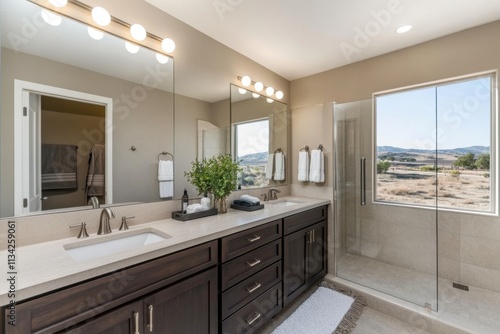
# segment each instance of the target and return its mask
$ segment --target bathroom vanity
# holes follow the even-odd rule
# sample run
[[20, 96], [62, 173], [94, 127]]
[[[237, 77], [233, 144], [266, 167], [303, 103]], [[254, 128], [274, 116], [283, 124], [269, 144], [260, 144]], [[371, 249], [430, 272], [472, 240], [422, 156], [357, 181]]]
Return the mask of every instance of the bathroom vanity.
[[[185, 222], [166, 220], [143, 224], [131, 228], [169, 233], [171, 237], [139, 249], [78, 263], [72, 268], [65, 267], [63, 258], [75, 262], [65, 254], [50, 254], [50, 252], [65, 252], [64, 247], [53, 247], [44, 255], [62, 259], [59, 264], [55, 263], [50, 270], [56, 277], [47, 285], [42, 281], [24, 289], [28, 296], [18, 301], [16, 307], [16, 327], [5, 324], [5, 333], [206, 333], [254, 333], [311, 285], [326, 275], [326, 234], [328, 201], [293, 197], [294, 202], [278, 201], [256, 212], [240, 212], [232, 209], [226, 214]], [[95, 276], [87, 279], [83, 270], [80, 274], [76, 271], [91, 265], [96, 267], [88, 270]], [[32, 245], [19, 250], [26, 255], [42, 246]], [[67, 245], [68, 239], [51, 243]], [[11, 311], [4, 306], [3, 311], [7, 314]], [[108, 260], [110, 266], [102, 266]]]

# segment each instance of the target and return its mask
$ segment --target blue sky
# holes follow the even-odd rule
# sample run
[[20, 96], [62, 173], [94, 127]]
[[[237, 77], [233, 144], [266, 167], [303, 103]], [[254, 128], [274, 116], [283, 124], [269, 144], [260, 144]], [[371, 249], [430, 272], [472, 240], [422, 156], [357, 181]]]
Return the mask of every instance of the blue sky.
[[269, 119], [258, 121], [239, 124], [237, 130], [237, 145], [238, 149], [237, 153], [238, 157], [240, 157], [249, 154], [263, 152], [268, 152], [269, 146]]
[[[404, 148], [429, 149], [435, 149], [437, 144], [439, 149], [448, 149], [478, 145], [490, 147], [490, 77], [482, 77], [454, 83], [422, 88], [387, 94], [376, 97], [377, 146], [392, 146]], [[436, 134], [436, 124], [438, 130]]]

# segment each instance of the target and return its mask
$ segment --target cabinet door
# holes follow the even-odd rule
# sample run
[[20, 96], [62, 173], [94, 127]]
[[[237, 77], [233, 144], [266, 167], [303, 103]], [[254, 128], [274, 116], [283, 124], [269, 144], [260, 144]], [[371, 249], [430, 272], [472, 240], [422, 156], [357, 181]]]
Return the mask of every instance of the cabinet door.
[[143, 318], [142, 309], [143, 311], [143, 304], [141, 300], [137, 302], [131, 303], [103, 315], [97, 318], [70, 330], [66, 330], [60, 333], [83, 334], [135, 334], [140, 332], [142, 328]]
[[289, 235], [284, 238], [283, 265], [283, 305], [287, 305], [310, 286], [326, 274], [326, 222], [324, 221]]
[[217, 268], [203, 272], [164, 289], [144, 299], [144, 333], [176, 333], [180, 334], [187, 333], [217, 333], [218, 323]]
[[309, 242], [308, 253], [306, 259], [307, 276], [308, 276], [309, 285], [312, 284], [321, 278], [326, 275], [326, 265], [327, 267], [326, 258], [326, 222], [321, 222], [323, 223], [316, 224], [310, 227], [309, 234]]
[[284, 238], [283, 249], [283, 302], [285, 306], [298, 295], [307, 288], [307, 269], [305, 264], [305, 260], [308, 252], [309, 229], [304, 229], [289, 235]]

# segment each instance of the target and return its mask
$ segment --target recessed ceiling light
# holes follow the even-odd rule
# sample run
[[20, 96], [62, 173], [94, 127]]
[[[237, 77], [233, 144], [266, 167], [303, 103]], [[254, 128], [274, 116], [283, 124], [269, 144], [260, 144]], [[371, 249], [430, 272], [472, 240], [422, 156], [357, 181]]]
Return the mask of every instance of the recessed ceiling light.
[[411, 30], [412, 28], [412, 26], [410, 25], [406, 25], [399, 27], [396, 31], [397, 33], [402, 34], [407, 32]]

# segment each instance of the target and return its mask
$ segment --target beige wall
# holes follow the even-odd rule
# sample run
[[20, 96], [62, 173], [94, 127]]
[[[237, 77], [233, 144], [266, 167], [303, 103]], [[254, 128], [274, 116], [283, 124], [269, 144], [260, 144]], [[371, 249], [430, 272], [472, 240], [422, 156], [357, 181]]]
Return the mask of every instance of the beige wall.
[[[340, 103], [369, 98], [374, 92], [418, 84], [485, 71], [496, 70], [500, 67], [500, 45], [497, 41], [500, 34], [500, 20], [402, 50], [293, 81], [291, 87], [292, 135], [293, 168], [296, 175], [297, 151], [306, 144], [310, 146], [323, 141], [327, 161], [332, 161], [332, 123], [328, 116], [332, 114], [328, 102], [335, 101]], [[495, 217], [440, 211], [438, 222], [439, 276], [463, 283], [497, 291], [500, 278], [500, 257], [496, 256], [500, 251], [500, 219]], [[434, 258], [435, 248], [425, 247], [425, 241], [434, 238], [435, 223], [428, 223], [426, 210], [414, 209], [410, 212], [386, 206], [374, 210], [372, 206], [363, 236], [365, 242], [378, 243], [383, 249], [379, 256], [384, 260], [394, 259], [394, 263], [429, 272], [433, 272], [433, 263], [427, 260]], [[302, 184], [294, 180], [292, 187], [292, 194], [321, 192], [326, 195], [332, 183], [333, 169], [331, 164], [327, 169], [326, 185]], [[330, 256], [329, 270], [333, 273], [333, 252]], [[333, 223], [330, 221], [330, 240], [333, 240]], [[333, 200], [333, 190], [330, 195]]]

